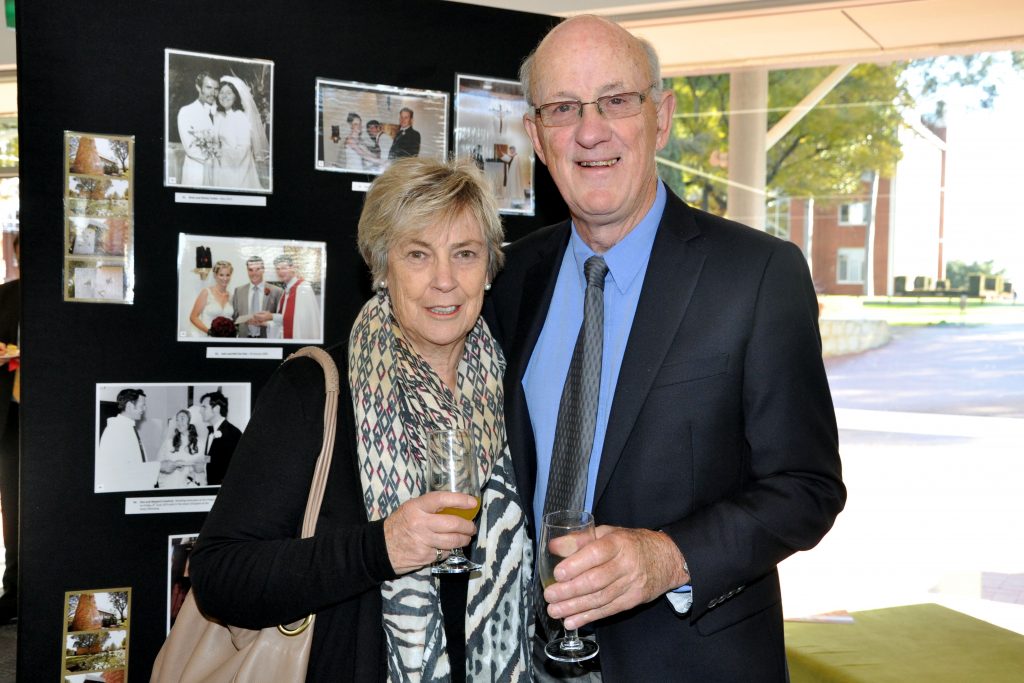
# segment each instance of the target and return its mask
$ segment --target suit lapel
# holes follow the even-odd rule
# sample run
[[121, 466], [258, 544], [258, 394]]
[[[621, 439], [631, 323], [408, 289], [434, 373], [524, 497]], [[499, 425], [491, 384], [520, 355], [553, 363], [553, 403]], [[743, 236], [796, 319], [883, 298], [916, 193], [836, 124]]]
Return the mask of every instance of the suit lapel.
[[705, 257], [692, 211], [670, 192], [667, 204], [655, 239], [619, 374], [600, 460], [594, 498], [596, 507], [622, 454], [624, 446], [685, 314], [691, 297], [696, 286]]
[[552, 297], [560, 265], [569, 236], [570, 223], [567, 221], [554, 229], [551, 237], [538, 246], [533, 263], [525, 269], [521, 296], [513, 336], [515, 347], [513, 358], [509, 359], [508, 373], [518, 381], [522, 380], [543, 326]]
[[[553, 229], [552, 234], [542, 241], [531, 256], [524, 254], [522, 258], [531, 258], [533, 262], [524, 267], [521, 294], [514, 324], [508, 325], [512, 332], [505, 341], [507, 364], [505, 386], [507, 435], [511, 452], [517, 454], [513, 461], [520, 496], [527, 514], [530, 530], [536, 530], [532, 503], [536, 481], [536, 448], [522, 381], [548, 312], [558, 274], [559, 267], [569, 235], [570, 223], [566, 221]], [[538, 535], [532, 531], [534, 539]]]

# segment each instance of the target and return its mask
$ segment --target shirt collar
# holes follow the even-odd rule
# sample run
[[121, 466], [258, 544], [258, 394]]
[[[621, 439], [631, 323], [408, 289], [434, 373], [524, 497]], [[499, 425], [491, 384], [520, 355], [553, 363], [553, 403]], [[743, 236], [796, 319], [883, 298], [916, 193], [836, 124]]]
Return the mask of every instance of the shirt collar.
[[[656, 197], [650, 209], [636, 226], [603, 255], [609, 270], [608, 277], [620, 292], [625, 294], [647, 262], [667, 201], [667, 192], [660, 178], [657, 183]], [[571, 233], [570, 244], [575, 260], [582, 288], [586, 286], [582, 267], [588, 258], [596, 254], [581, 238], [573, 222]]]

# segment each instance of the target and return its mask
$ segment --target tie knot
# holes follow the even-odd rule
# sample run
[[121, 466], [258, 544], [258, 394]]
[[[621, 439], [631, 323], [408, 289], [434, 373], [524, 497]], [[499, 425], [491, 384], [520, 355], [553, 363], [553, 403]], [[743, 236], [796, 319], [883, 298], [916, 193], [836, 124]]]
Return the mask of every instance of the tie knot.
[[592, 256], [585, 261], [584, 268], [584, 272], [588, 286], [595, 286], [603, 290], [605, 277], [609, 268], [602, 256]]
[[207, 429], [208, 433], [213, 433], [214, 429], [212, 425], [207, 425]]

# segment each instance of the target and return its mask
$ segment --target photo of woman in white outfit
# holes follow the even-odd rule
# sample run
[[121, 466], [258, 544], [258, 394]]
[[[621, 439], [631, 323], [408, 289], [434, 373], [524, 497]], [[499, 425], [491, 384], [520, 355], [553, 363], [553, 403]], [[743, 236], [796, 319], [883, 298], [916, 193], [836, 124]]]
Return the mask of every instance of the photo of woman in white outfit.
[[232, 76], [223, 76], [220, 80], [213, 128], [219, 147], [219, 154], [213, 165], [212, 174], [212, 184], [223, 189], [263, 189], [255, 158], [266, 158], [268, 142], [257, 106], [247, 85], [239, 78]]

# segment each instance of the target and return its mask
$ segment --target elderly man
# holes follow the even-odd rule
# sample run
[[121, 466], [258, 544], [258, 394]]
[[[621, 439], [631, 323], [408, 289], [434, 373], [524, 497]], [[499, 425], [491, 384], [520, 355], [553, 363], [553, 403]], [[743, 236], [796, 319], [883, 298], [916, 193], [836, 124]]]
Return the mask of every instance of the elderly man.
[[279, 300], [276, 313], [261, 311], [253, 315], [253, 320], [267, 325], [267, 337], [274, 339], [300, 339], [308, 341], [319, 341], [321, 337], [321, 309], [311, 284], [298, 275], [294, 260], [289, 254], [282, 254], [274, 259], [274, 265], [279, 281], [284, 283], [283, 293]]
[[802, 253], [792, 244], [688, 206], [665, 188], [656, 175], [655, 152], [667, 143], [675, 103], [671, 93], [661, 91], [657, 57], [652, 48], [608, 20], [582, 15], [555, 26], [524, 64], [520, 75], [531, 107], [524, 124], [569, 209], [571, 220], [538, 231], [508, 247], [506, 267], [495, 281], [486, 314], [507, 355], [505, 418], [521, 496], [532, 503], [531, 532], [538, 539], [544, 511], [560, 508], [591, 509], [598, 523], [597, 538], [557, 564], [554, 583], [543, 592], [548, 618], [563, 619], [565, 628], [593, 629], [601, 651], [596, 659], [570, 670], [554, 668], [539, 651], [535, 658], [539, 678], [617, 681], [785, 681], [787, 676], [777, 564], [797, 550], [812, 548], [828, 530], [845, 503], [833, 407], [821, 359], [815, 295]]

